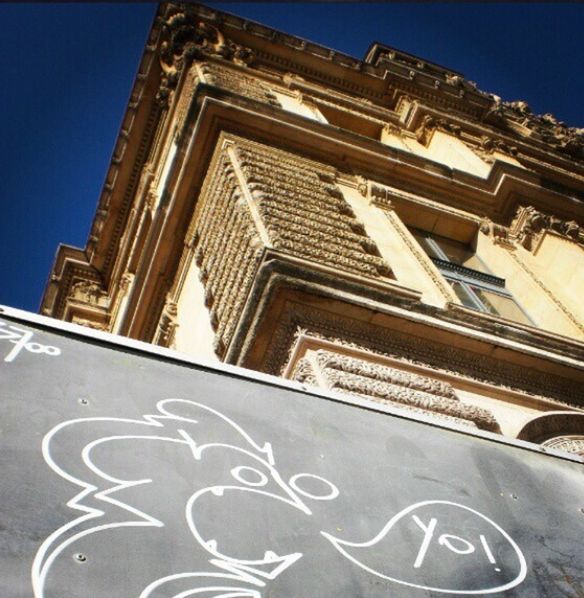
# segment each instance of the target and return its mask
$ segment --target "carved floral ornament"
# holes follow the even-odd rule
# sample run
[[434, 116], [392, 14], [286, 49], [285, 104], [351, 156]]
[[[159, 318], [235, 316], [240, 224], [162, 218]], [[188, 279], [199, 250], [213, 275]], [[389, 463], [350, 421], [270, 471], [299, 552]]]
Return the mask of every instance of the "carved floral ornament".
[[539, 211], [532, 206], [523, 206], [518, 209], [517, 214], [511, 226], [511, 233], [522, 246], [530, 251], [534, 251], [537, 247], [544, 234], [550, 231], [568, 240], [584, 245], [584, 229], [575, 221], [566, 221], [545, 213]]
[[158, 100], [162, 103], [166, 102], [177, 83], [186, 63], [201, 56], [213, 56], [232, 61], [241, 66], [251, 65], [255, 57], [252, 51], [227, 39], [217, 28], [200, 20], [197, 14], [196, 7], [185, 4], [169, 4], [162, 19], [162, 28], [159, 58], [163, 73], [160, 89], [158, 93]]
[[446, 132], [455, 136], [460, 136], [461, 132], [461, 127], [450, 122], [445, 119], [440, 119], [430, 115], [425, 115], [421, 124], [416, 131], [416, 136], [419, 142], [427, 145], [434, 131], [438, 130]]

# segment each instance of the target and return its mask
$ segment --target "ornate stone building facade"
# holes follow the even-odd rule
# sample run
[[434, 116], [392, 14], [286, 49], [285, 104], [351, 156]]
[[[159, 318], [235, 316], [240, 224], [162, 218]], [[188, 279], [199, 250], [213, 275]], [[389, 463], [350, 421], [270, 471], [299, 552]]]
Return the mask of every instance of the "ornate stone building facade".
[[584, 455], [584, 209], [584, 130], [567, 127], [549, 114], [536, 116], [524, 102], [507, 102], [483, 92], [457, 72], [376, 43], [362, 61], [238, 17], [195, 5], [161, 5], [143, 56], [85, 249], [61, 246], [42, 303], [42, 314], [173, 348], [190, 355], [230, 363], [384, 403], [429, 418], [518, 438]]

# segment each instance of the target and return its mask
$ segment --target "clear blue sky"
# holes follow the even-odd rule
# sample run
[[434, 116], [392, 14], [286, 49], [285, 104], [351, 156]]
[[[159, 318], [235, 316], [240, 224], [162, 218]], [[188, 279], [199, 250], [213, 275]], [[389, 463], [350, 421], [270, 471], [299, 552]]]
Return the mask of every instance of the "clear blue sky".
[[[56, 4], [0, 4], [0, 115], [2, 130], [0, 184], [0, 303], [36, 312], [58, 243], [84, 246], [142, 49], [157, 5], [153, 4], [98, 4], [60, 3]], [[362, 58], [371, 41], [380, 41], [462, 72], [482, 88], [508, 99], [526, 99], [537, 113], [551, 112], [572, 126], [584, 127], [584, 4], [576, 3], [290, 3], [213, 3], [208, 4]]]

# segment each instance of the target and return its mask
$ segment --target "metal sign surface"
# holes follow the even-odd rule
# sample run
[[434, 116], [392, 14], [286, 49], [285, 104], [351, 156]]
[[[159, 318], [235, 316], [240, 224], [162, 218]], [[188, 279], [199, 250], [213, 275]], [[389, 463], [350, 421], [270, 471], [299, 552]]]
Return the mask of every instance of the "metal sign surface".
[[313, 396], [281, 385], [156, 356], [22, 320], [0, 318], [0, 379], [2, 389], [0, 447], [0, 597], [93, 598], [279, 597], [292, 598], [337, 597], [496, 596], [584, 596], [584, 470], [581, 464], [323, 397]]

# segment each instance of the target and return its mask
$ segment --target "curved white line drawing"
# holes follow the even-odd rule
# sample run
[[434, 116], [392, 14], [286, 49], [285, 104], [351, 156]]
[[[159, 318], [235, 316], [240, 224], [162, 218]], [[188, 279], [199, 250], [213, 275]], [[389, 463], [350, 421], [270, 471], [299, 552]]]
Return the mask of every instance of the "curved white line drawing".
[[[224, 582], [230, 580], [237, 582], [247, 581], [249, 583], [262, 587], [266, 586], [264, 582], [259, 581], [255, 578], [250, 576], [234, 574], [213, 572], [190, 572], [171, 575], [156, 580], [150, 584], [140, 593], [139, 598], [150, 598], [155, 590], [171, 582], [184, 579], [189, 579], [212, 578], [219, 579]], [[232, 586], [218, 586], [210, 585], [191, 588], [174, 595], [172, 598], [180, 598], [208, 591], [223, 590], [234, 592], [240, 592], [232, 595], [253, 598], [261, 598], [261, 594], [258, 590], [247, 588]]]
[[[290, 478], [289, 485], [297, 492], [308, 498], [315, 500], [333, 500], [338, 497], [340, 493], [338, 488], [328, 480], [317, 475], [305, 473], [298, 473]], [[297, 481], [301, 478], [312, 478], [324, 483], [330, 489], [329, 492], [322, 495], [315, 494], [299, 487], [298, 486]]]
[[0, 341], [6, 340], [14, 345], [8, 354], [4, 357], [4, 362], [9, 363], [14, 361], [23, 349], [24, 349], [34, 354], [43, 353], [49, 356], [58, 356], [62, 353], [58, 347], [50, 346], [35, 342], [30, 342], [34, 335], [34, 331], [27, 330], [10, 325], [4, 322], [0, 322]]
[[[265, 487], [268, 483], [268, 479], [266, 475], [258, 469], [247, 466], [239, 466], [232, 469], [230, 473], [236, 480], [243, 484], [248, 485], [254, 487]], [[242, 471], [250, 471], [258, 476], [258, 480], [254, 481], [247, 479], [242, 475]]]
[[[196, 524], [197, 502], [206, 496], [224, 497], [226, 493], [241, 493], [245, 496], [263, 496], [288, 506], [307, 516], [314, 514], [305, 499], [328, 501], [336, 499], [340, 494], [339, 488], [326, 478], [311, 473], [297, 472], [286, 482], [277, 469], [272, 447], [269, 441], [259, 445], [241, 426], [218, 410], [188, 399], [168, 398], [156, 403], [157, 414], [144, 414], [141, 419], [98, 417], [73, 419], [57, 425], [43, 438], [42, 455], [49, 466], [58, 476], [81, 489], [65, 504], [81, 514], [49, 535], [37, 550], [32, 567], [32, 583], [35, 598], [44, 598], [45, 583], [52, 566], [65, 549], [84, 537], [116, 528], [133, 527], [163, 528], [165, 524], [155, 517], [115, 497], [118, 492], [153, 483], [149, 478], [131, 480], [118, 478], [94, 463], [93, 452], [100, 446], [121, 441], [141, 441], [171, 443], [189, 452], [195, 461], [201, 461], [211, 451], [229, 451], [232, 458], [240, 457], [253, 465], [236, 465], [229, 470], [231, 484], [206, 486], [195, 490], [186, 501], [184, 508], [186, 525], [196, 543], [209, 557], [208, 562], [215, 570], [178, 572], [152, 581], [141, 592], [139, 598], [152, 598], [159, 596], [178, 598], [213, 593], [213, 598], [262, 598], [262, 589], [303, 557], [301, 551], [281, 555], [271, 550], [262, 550], [263, 557], [253, 559], [237, 558], [225, 553], [214, 537], [204, 538]], [[368, 573], [392, 582], [413, 588], [457, 595], [475, 595], [502, 592], [518, 585], [525, 579], [527, 572], [526, 560], [516, 543], [498, 524], [476, 510], [453, 502], [441, 500], [427, 500], [411, 505], [393, 516], [373, 539], [360, 543], [341, 540], [322, 530], [320, 534], [343, 556]], [[466, 590], [437, 588], [398, 579], [370, 567], [351, 554], [351, 549], [372, 547], [382, 540], [399, 520], [422, 506], [445, 505], [461, 509], [476, 516], [499, 532], [516, 553], [520, 571], [513, 580], [493, 588]], [[67, 459], [74, 461], [68, 470], [60, 464], [53, 451], [61, 436], [75, 430], [75, 426], [85, 426], [95, 436], [88, 442], [83, 434], [73, 436], [80, 449], [67, 452]], [[413, 566], [416, 570], [421, 568], [437, 524], [434, 516], [427, 525], [415, 515], [411, 516], [424, 535], [419, 552]], [[471, 544], [459, 536], [442, 534], [437, 543], [460, 555], [469, 554]], [[174, 413], [172, 409], [180, 407], [213, 416], [228, 427], [223, 430], [214, 426], [203, 426], [198, 419]], [[106, 523], [101, 520], [110, 506], [128, 515], [125, 519]], [[226, 429], [230, 430], [229, 440], [234, 442], [199, 442], [207, 434], [222, 436]], [[490, 565], [497, 565], [484, 535], [479, 537]], [[316, 481], [323, 490], [306, 489], [303, 483], [307, 480]], [[80, 466], [90, 475], [91, 483], [75, 472]], [[104, 508], [88, 506], [90, 499]], [[112, 434], [118, 426], [125, 433]], [[102, 433], [105, 424], [109, 433]]]
[[[283, 478], [276, 469], [273, 451], [270, 443], [259, 444], [238, 424], [222, 413], [206, 405], [186, 399], [171, 398], [159, 401], [156, 406], [158, 414], [146, 414], [140, 419], [98, 417], [73, 419], [59, 424], [47, 433], [42, 444], [42, 454], [49, 467], [63, 479], [82, 489], [66, 503], [68, 507], [83, 514], [54, 531], [41, 545], [35, 556], [32, 567], [32, 584], [35, 598], [43, 598], [46, 579], [52, 565], [62, 552], [73, 543], [88, 535], [116, 528], [129, 527], [164, 527], [164, 523], [147, 513], [113, 497], [116, 493], [129, 488], [152, 483], [151, 479], [125, 480], [113, 476], [96, 465], [92, 459], [92, 450], [103, 444], [123, 440], [141, 440], [173, 443], [184, 446], [190, 450], [195, 460], [201, 460], [206, 450], [217, 449], [233, 451], [254, 460], [266, 470], [270, 477], [283, 492], [283, 496], [256, 489], [257, 483], [242, 477], [242, 472], [252, 472], [257, 476], [261, 486], [267, 485], [268, 476], [259, 469], [247, 466], [239, 466], [231, 469], [231, 476], [247, 487], [231, 486], [215, 486], [203, 488], [192, 495], [187, 504], [187, 522], [195, 539], [206, 552], [215, 557], [208, 561], [223, 572], [200, 572], [180, 573], [162, 578], [151, 583], [140, 595], [145, 598], [162, 585], [180, 579], [218, 578], [225, 582], [245, 583], [261, 587], [265, 586], [263, 579], [272, 580], [303, 556], [298, 552], [281, 556], [266, 550], [263, 559], [247, 560], [230, 557], [219, 552], [213, 539], [205, 540], [199, 535], [192, 517], [192, 508], [197, 498], [208, 492], [219, 496], [231, 490], [259, 493], [284, 503], [308, 515], [313, 514], [308, 506]], [[74, 475], [61, 466], [53, 456], [51, 450], [56, 438], [72, 426], [98, 424], [137, 426], [143, 429], [163, 428], [166, 422], [200, 423], [197, 419], [173, 413], [172, 408], [180, 405], [201, 410], [218, 418], [237, 434], [251, 450], [231, 444], [212, 442], [198, 444], [185, 429], [175, 429], [174, 435], [122, 434], [101, 436], [84, 445], [80, 455], [82, 463], [87, 470], [112, 486], [103, 489]], [[179, 598], [206, 592], [225, 591], [223, 598], [242, 596], [253, 598], [262, 596], [256, 589], [218, 585], [205, 585], [188, 589], [174, 596]], [[107, 511], [83, 503], [90, 497], [107, 505], [116, 506], [131, 515], [133, 519], [83, 528], [89, 521], [100, 519]], [[318, 476], [314, 476], [335, 489], [334, 485]], [[313, 474], [298, 474], [305, 477]]]
[[244, 488], [237, 486], [215, 486], [202, 489], [194, 493], [188, 501], [185, 510], [186, 518], [190, 529], [196, 541], [208, 552], [217, 558], [224, 561], [247, 566], [269, 564], [281, 562], [281, 565], [277, 568], [277, 572], [274, 576], [290, 566], [303, 555], [300, 553], [294, 553], [280, 556], [270, 551], [266, 551], [263, 559], [240, 559], [232, 557], [221, 552], [217, 548], [217, 543], [215, 539], [204, 539], [199, 532], [192, 516], [193, 510], [193, 506], [200, 497], [208, 493], [212, 493], [216, 496], [223, 496], [226, 491], [236, 491], [245, 492], [262, 495], [288, 504], [300, 510], [302, 510], [299, 506], [292, 501], [272, 493], [252, 488]]
[[[439, 500], [429, 500], [416, 503], [404, 509], [392, 517], [375, 537], [368, 541], [360, 543], [341, 540], [324, 531], [320, 532], [343, 556], [362, 569], [378, 577], [409, 587], [441, 593], [461, 595], [484, 595], [502, 592], [517, 586], [524, 580], [527, 574], [527, 565], [525, 557], [519, 547], [506, 531], [488, 517], [469, 507], [449, 501]], [[520, 566], [517, 576], [509, 582], [495, 587], [476, 590], [461, 590], [432, 587], [405, 581], [384, 574], [371, 568], [356, 558], [349, 552], [350, 548], [358, 549], [372, 547], [385, 537], [394, 525], [405, 516], [416, 509], [428, 505], [447, 505], [459, 508], [472, 513], [492, 526], [507, 540], [515, 552]], [[432, 529], [435, 525], [435, 519], [433, 519]]]

